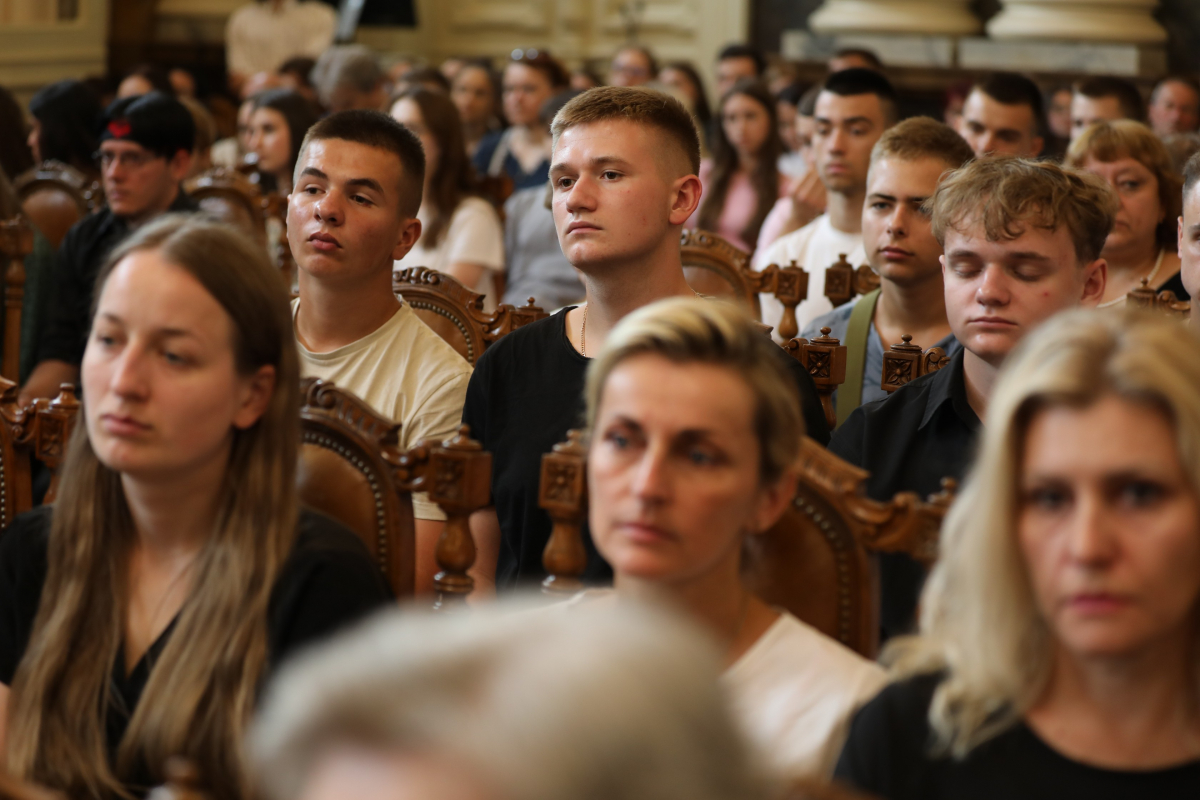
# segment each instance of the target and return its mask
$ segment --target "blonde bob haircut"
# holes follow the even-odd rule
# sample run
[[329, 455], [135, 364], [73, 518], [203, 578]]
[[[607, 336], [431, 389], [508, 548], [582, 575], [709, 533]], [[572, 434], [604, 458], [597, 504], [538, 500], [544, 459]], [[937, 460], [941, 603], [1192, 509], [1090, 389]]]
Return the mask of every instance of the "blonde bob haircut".
[[588, 368], [586, 391], [588, 429], [594, 428], [605, 383], [616, 367], [629, 358], [650, 353], [678, 364], [698, 363], [724, 367], [742, 376], [755, 398], [754, 428], [760, 449], [760, 485], [771, 485], [795, 464], [804, 430], [799, 392], [782, 361], [778, 346], [739, 308], [729, 302], [691, 298], [670, 298], [647, 305], [625, 317], [611, 332], [601, 353]]
[[1083, 309], [1061, 313], [1024, 341], [1006, 364], [989, 405], [979, 457], [942, 528], [940, 557], [922, 595], [919, 635], [895, 641], [884, 655], [901, 676], [944, 671], [928, 712], [937, 753], [961, 758], [974, 748], [1011, 727], [1040, 699], [1050, 675], [1055, 636], [1037, 606], [1017, 537], [1021, 459], [1025, 439], [1034, 416], [1050, 407], [1086, 408], [1105, 396], [1116, 396], [1160, 411], [1174, 425], [1180, 461], [1200, 494], [1200, 345], [1171, 320], [1135, 314], [1102, 314]]

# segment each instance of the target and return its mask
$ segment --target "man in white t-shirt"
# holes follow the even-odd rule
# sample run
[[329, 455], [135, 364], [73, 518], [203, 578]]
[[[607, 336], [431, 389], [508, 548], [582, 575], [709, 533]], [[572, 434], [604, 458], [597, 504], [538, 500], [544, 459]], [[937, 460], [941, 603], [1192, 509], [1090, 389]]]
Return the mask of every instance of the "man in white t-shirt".
[[[808, 298], [796, 309], [799, 326], [802, 330], [809, 321], [831, 310], [833, 305], [824, 295], [825, 270], [844, 253], [855, 266], [866, 262], [862, 243], [861, 222], [871, 150], [882, 134], [897, 118], [896, 95], [889, 81], [880, 73], [865, 69], [847, 69], [827, 78], [817, 99], [812, 147], [816, 154], [816, 167], [827, 194], [827, 212], [800, 229], [779, 238], [768, 247], [760, 248], [754, 259], [755, 268], [761, 270], [770, 263], [785, 265], [794, 261], [809, 273]], [[783, 307], [773, 296], [764, 294], [761, 299], [763, 323], [779, 328]], [[786, 197], [772, 210], [771, 215], [788, 214]]]
[[[357, 395], [377, 411], [401, 424], [400, 446], [406, 450], [426, 440], [452, 438], [459, 426], [471, 369], [466, 360], [418, 318], [411, 307], [397, 299], [391, 289], [393, 261], [402, 258], [420, 237], [421, 224], [416, 218], [422, 195], [424, 156], [418, 138], [382, 112], [357, 110], [331, 115], [310, 128], [300, 151], [288, 211], [288, 240], [299, 269], [299, 297], [292, 310], [303, 375], [327, 379]], [[417, 539], [417, 591], [430, 588], [436, 571], [435, 548], [445, 517], [423, 494], [413, 496]]]
[[298, 2], [294, 0], [257, 0], [234, 11], [227, 22], [225, 39], [229, 85], [236, 93], [245, 80], [259, 72], [275, 72], [287, 59], [298, 56], [318, 57], [333, 44], [337, 16], [331, 7], [321, 2]]

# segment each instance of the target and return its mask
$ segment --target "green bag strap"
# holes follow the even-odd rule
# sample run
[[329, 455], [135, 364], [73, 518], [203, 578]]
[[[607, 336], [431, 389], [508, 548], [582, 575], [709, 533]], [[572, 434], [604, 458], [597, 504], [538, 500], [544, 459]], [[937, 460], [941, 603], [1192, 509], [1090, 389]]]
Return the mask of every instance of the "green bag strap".
[[873, 322], [874, 311], [880, 292], [878, 288], [862, 296], [852, 309], [849, 320], [844, 344], [847, 349], [846, 381], [838, 388], [836, 409], [837, 415], [837, 425], [840, 426], [857, 407], [861, 405], [866, 356], [870, 327]]

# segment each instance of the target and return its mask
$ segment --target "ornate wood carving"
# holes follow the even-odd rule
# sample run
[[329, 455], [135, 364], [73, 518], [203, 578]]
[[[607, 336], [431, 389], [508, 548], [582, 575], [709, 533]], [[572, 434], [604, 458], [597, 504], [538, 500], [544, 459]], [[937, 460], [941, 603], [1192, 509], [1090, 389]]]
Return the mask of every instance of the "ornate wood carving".
[[884, 355], [883, 368], [881, 379], [881, 387], [889, 393], [894, 391], [918, 377], [940, 369], [949, 363], [950, 358], [942, 348], [935, 347], [923, 352], [918, 345], [911, 344], [911, 335], [903, 334], [901, 343], [893, 344]]
[[519, 308], [509, 304], [501, 304], [491, 314], [483, 311], [484, 296], [465, 287], [451, 276], [426, 267], [411, 267], [396, 272], [393, 277], [393, 291], [411, 305], [425, 320], [473, 365], [486, 348], [511, 331], [549, 316], [544, 310], [536, 306], [532, 297], [526, 305]]
[[12, 381], [19, 381], [21, 324], [25, 279], [24, 259], [33, 251], [33, 230], [25, 220], [19, 217], [13, 220], [0, 221], [0, 252], [7, 264], [4, 269], [4, 306], [5, 310], [2, 357], [0, 357], [0, 375]]
[[44, 501], [53, 502], [56, 496], [60, 468], [81, 407], [72, 384], [63, 384], [57, 397], [52, 400], [39, 398], [25, 408], [18, 405], [18, 384], [0, 377], [0, 530], [8, 526], [17, 515], [33, 508], [32, 483], [32, 458], [36, 456], [44, 462], [51, 471], [51, 482]]
[[832, 395], [845, 380], [847, 363], [847, 349], [838, 339], [829, 336], [831, 329], [823, 326], [820, 336], [810, 341], [802, 338], [790, 340], [783, 345], [784, 350], [803, 365], [812, 377], [820, 397], [827, 421], [831, 430], [836, 426], [836, 410], [833, 405]]
[[1190, 302], [1177, 299], [1174, 293], [1168, 290], [1156, 293], [1148, 284], [1148, 280], [1143, 277], [1139, 286], [1127, 294], [1126, 304], [1131, 307], [1145, 308], [1183, 319], [1187, 319], [1190, 314]]
[[16, 177], [13, 182], [14, 189], [22, 201], [40, 189], [52, 188], [73, 198], [77, 203], [81, 216], [97, 209], [104, 205], [104, 196], [102, 187], [99, 181], [86, 175], [77, 169], [58, 160], [47, 160]]
[[807, 298], [809, 274], [794, 262], [787, 266], [769, 265], [759, 272], [752, 268], [749, 255], [734, 246], [715, 233], [697, 229], [682, 231], [681, 242], [683, 266], [693, 289], [703, 294], [730, 296], [747, 308], [754, 318], [761, 321], [760, 293], [772, 294], [782, 303], [784, 312], [778, 331], [779, 336], [786, 340], [797, 336], [798, 328], [795, 312], [798, 305]]
[[867, 294], [880, 286], [879, 276], [867, 265], [861, 265], [856, 269], [847, 259], [847, 254], [839, 254], [838, 261], [828, 267], [825, 273], [824, 293], [835, 307], [842, 305], [857, 295]]
[[567, 441], [555, 444], [552, 452], [543, 455], [539, 489], [539, 506], [547, 511], [553, 522], [551, 535], [543, 553], [543, 565], [547, 573], [543, 583], [543, 591], [549, 594], [573, 594], [582, 588], [580, 578], [586, 566], [586, 554], [582, 541], [581, 528], [587, 500], [586, 464], [587, 450], [583, 430], [570, 430]]

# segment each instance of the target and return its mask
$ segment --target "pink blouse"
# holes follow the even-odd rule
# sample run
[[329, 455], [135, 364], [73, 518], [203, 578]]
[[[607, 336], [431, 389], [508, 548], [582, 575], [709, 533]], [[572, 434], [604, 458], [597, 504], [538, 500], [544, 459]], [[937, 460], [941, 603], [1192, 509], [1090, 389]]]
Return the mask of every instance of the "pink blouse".
[[[748, 175], [739, 169], [733, 176], [729, 184], [723, 209], [715, 232], [735, 246], [749, 253], [753, 253], [755, 242], [745, 242], [740, 234], [755, 212], [756, 195]], [[702, 159], [699, 172], [699, 176], [704, 192], [708, 189], [713, 169], [712, 159]], [[780, 173], [779, 180], [779, 197], [787, 196], [790, 187], [790, 179]], [[685, 224], [685, 228], [698, 228], [699, 206]]]

